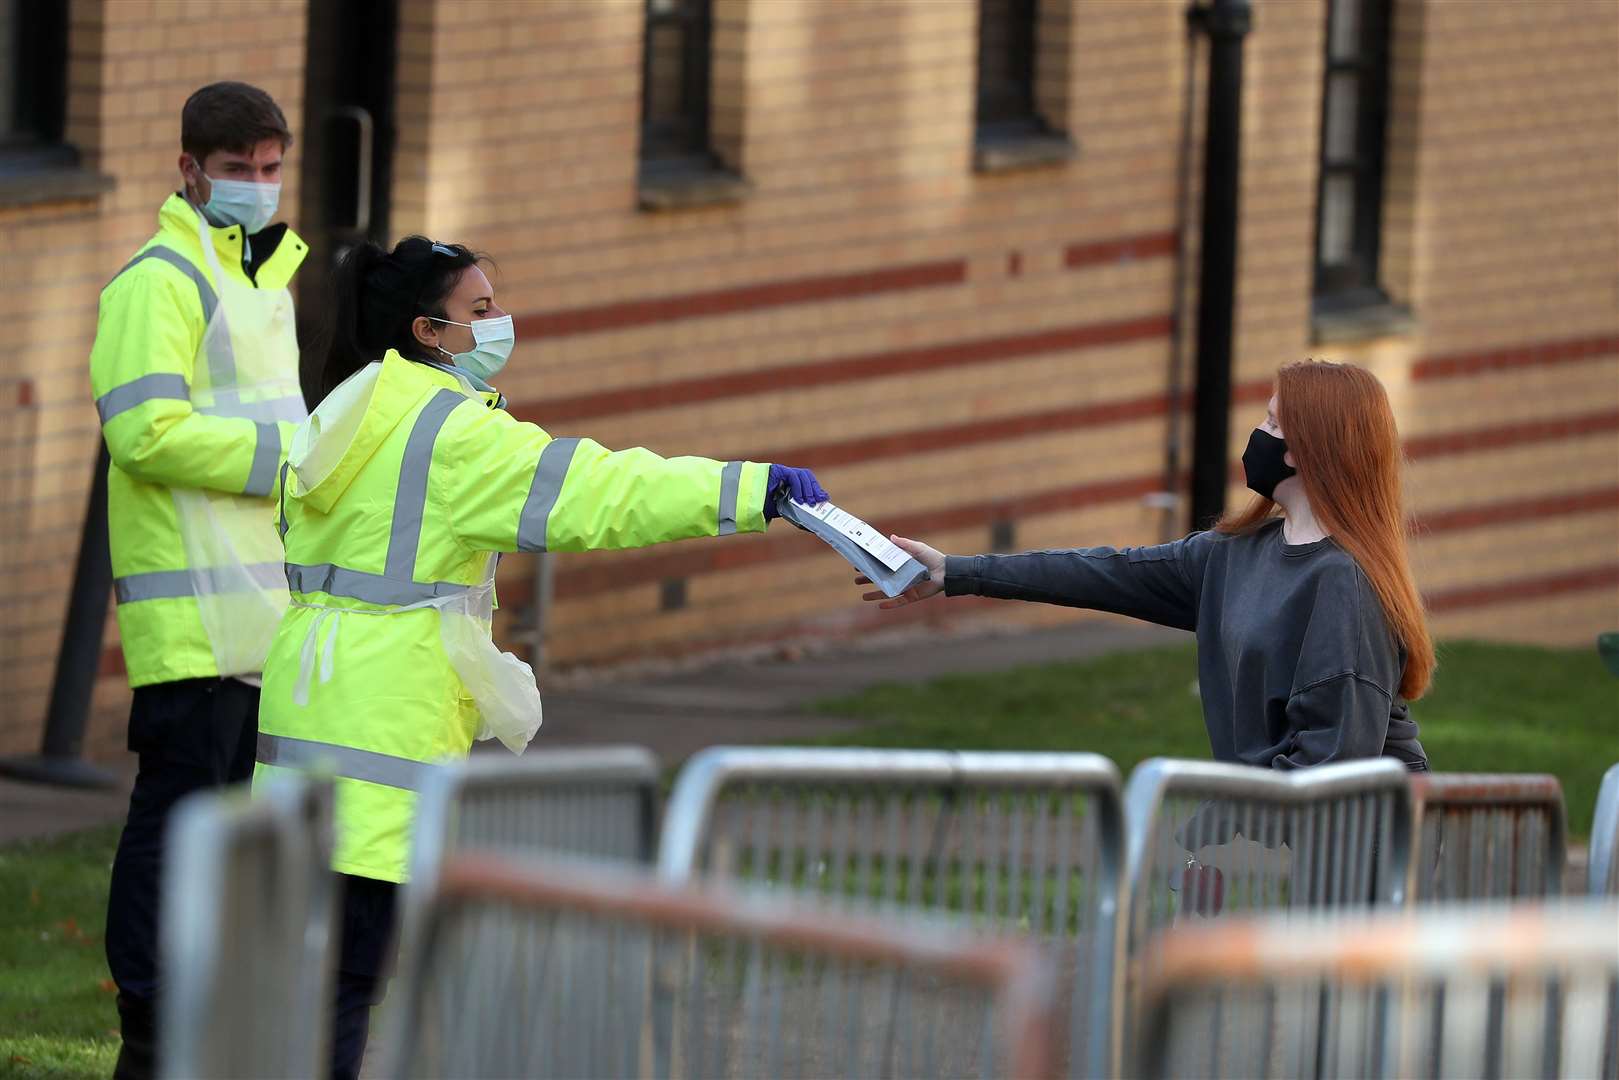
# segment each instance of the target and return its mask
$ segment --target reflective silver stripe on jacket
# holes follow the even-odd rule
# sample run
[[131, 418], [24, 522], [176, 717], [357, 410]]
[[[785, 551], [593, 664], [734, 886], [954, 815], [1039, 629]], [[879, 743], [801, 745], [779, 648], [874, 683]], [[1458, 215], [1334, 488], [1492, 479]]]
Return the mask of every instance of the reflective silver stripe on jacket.
[[[169, 264], [187, 276], [197, 288], [201, 304], [205, 335], [219, 305], [217, 292], [201, 268], [172, 249], [162, 246], [154, 246], [138, 254], [115, 275], [114, 280], [148, 258], [156, 258]], [[208, 351], [211, 383], [216, 387], [226, 387], [235, 384], [235, 368], [233, 348], [227, 327], [220, 340], [220, 349]], [[219, 391], [215, 408], [222, 407], [231, 415], [237, 415], [233, 410], [238, 395], [236, 390]]]
[[328, 769], [337, 776], [412, 791], [420, 791], [436, 765], [366, 750], [261, 732], [257, 735], [256, 760], [266, 765], [305, 770]]
[[[116, 601], [121, 604], [149, 600], [188, 597], [201, 593], [220, 594], [237, 591], [234, 575], [206, 568], [198, 570], [157, 571], [123, 576], [114, 580]], [[243, 566], [253, 583], [260, 588], [279, 588], [283, 583], [283, 566], [278, 563], [256, 563]]]
[[302, 396], [289, 395], [284, 397], [250, 402], [235, 401], [227, 405], [216, 403], [211, 405], [195, 406], [197, 412], [206, 415], [219, 415], [264, 422], [287, 421], [297, 423], [307, 414]]
[[280, 469], [280, 486], [278, 494], [278, 532], [284, 543], [289, 526], [286, 514], [286, 499], [287, 479], [291, 460], [282, 462]]
[[[256, 420], [285, 418], [272, 402], [243, 407], [239, 401], [239, 390], [235, 389], [236, 374], [233, 347], [227, 324], [218, 339], [218, 348], [207, 350], [211, 385], [228, 389], [216, 390], [214, 404], [200, 411], [210, 414], [243, 417]], [[169, 247], [154, 246], [138, 254], [114, 276], [113, 281], [147, 259], [157, 259], [167, 263], [187, 276], [198, 290], [205, 335], [219, 307], [218, 294], [202, 268]]]
[[412, 580], [419, 544], [431, 462], [438, 432], [450, 413], [459, 405], [469, 400], [457, 391], [441, 388], [420, 412], [408, 438], [402, 459], [384, 575], [391, 579], [408, 582]]
[[104, 426], [111, 418], [152, 400], [189, 400], [189, 388], [183, 375], [166, 373], [152, 373], [115, 387], [96, 399], [96, 405], [100, 420]]
[[153, 258], [166, 262], [186, 275], [196, 286], [201, 303], [204, 325], [210, 322], [218, 305], [217, 294], [202, 269], [172, 249], [162, 246], [153, 246], [139, 253], [114, 276], [114, 280], [145, 260]]
[[737, 533], [737, 508], [743, 461], [730, 461], [724, 467], [721, 474], [721, 483], [717, 535], [723, 536]]
[[[420, 583], [413, 578], [426, 501], [428, 477], [437, 435], [451, 411], [470, 400], [454, 390], [440, 389], [418, 415], [406, 443], [400, 471], [384, 574], [359, 571], [329, 563], [311, 564], [285, 563], [288, 588], [295, 593], [325, 593], [331, 596], [386, 606], [402, 606], [463, 593], [473, 586], [446, 582]], [[284, 538], [288, 527], [285, 513], [286, 469], [283, 465], [283, 505], [279, 527]]]
[[424, 583], [396, 580], [386, 576], [348, 569], [332, 564], [300, 564], [286, 563], [285, 568], [287, 584], [292, 593], [320, 593], [380, 605], [401, 606], [466, 592], [470, 586], [444, 582]]
[[526, 552], [543, 552], [547, 550], [548, 520], [559, 497], [569, 469], [581, 440], [571, 437], [555, 439], [544, 447], [537, 465], [531, 487], [520, 516], [516, 538], [518, 550]]
[[268, 496], [275, 488], [276, 472], [281, 450], [281, 435], [278, 425], [271, 423], [255, 422], [256, 435], [254, 452], [247, 481], [243, 489], [245, 495], [261, 497]]

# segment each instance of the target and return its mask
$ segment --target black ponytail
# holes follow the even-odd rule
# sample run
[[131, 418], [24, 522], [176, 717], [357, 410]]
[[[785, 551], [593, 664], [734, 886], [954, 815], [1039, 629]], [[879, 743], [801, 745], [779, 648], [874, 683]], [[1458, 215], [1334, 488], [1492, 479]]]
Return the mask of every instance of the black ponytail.
[[467, 268], [481, 261], [479, 256], [462, 245], [435, 243], [419, 235], [402, 239], [390, 254], [368, 240], [352, 246], [338, 258], [330, 279], [330, 306], [315, 344], [301, 355], [300, 378], [307, 407], [312, 410], [335, 388], [368, 363], [380, 361], [389, 348], [418, 362], [433, 359], [415, 337], [411, 325], [420, 315], [444, 316], [443, 304]]

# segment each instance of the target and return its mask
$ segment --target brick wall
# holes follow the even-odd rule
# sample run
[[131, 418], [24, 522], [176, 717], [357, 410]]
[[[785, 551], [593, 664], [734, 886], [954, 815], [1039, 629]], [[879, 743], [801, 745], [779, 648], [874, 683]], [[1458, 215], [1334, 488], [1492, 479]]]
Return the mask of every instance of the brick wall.
[[[186, 97], [199, 86], [223, 78], [247, 80], [271, 92], [295, 126], [302, 114], [305, 0], [71, 0], [67, 139], [81, 151], [86, 165], [116, 178], [116, 188], [98, 197], [0, 208], [0, 278], [7, 301], [10, 345], [0, 359], [0, 476], [0, 576], [13, 584], [0, 599], [0, 690], [8, 706], [0, 714], [0, 751], [37, 749], [99, 435], [89, 389], [87, 358], [94, 335], [99, 290], [156, 229], [156, 210], [179, 185], [179, 114]], [[117, 751], [123, 740], [129, 693], [119, 670], [97, 681], [95, 721], [87, 739], [91, 753]], [[296, 146], [290, 159], [281, 206], [294, 212], [298, 204]], [[220, 48], [220, 25], [245, 47]], [[107, 642], [116, 651], [116, 629], [108, 608]]]
[[[961, 0], [714, 0], [712, 123], [716, 149], [753, 187], [738, 204], [655, 214], [636, 209], [642, 0], [403, 0], [392, 230], [466, 242], [497, 257], [500, 300], [518, 315], [519, 346], [502, 383], [516, 413], [559, 434], [589, 434], [610, 445], [814, 465], [839, 502], [885, 526], [957, 551], [986, 550], [997, 526], [1012, 525], [1017, 547], [1155, 541], [1165, 520], [1142, 499], [1162, 486], [1174, 317], [1176, 197], [1186, 37], [1179, 0], [1042, 0], [1038, 102], [1079, 146], [1071, 163], [999, 176], [972, 171], [976, 2]], [[1576, 643], [1619, 623], [1619, 70], [1619, 8], [1573, 0], [1521, 4], [1396, 0], [1381, 280], [1415, 315], [1412, 331], [1351, 344], [1315, 345], [1310, 311], [1325, 0], [1257, 0], [1248, 50], [1232, 461], [1261, 409], [1276, 365], [1306, 354], [1359, 361], [1385, 378], [1409, 444], [1419, 575], [1440, 632]], [[37, 735], [95, 440], [84, 369], [99, 285], [144, 237], [173, 172], [178, 105], [191, 87], [226, 74], [262, 83], [298, 117], [304, 4], [231, 4], [233, 27], [252, 11], [248, 53], [207, 50], [208, 5], [75, 2], [72, 137], [120, 186], [100, 200], [0, 212], [0, 263], [25, 292], [23, 344], [0, 369], [6, 569], [25, 586], [0, 604], [0, 670], [23, 704], [0, 722], [0, 746], [26, 747]], [[769, 535], [558, 557], [547, 648], [557, 665], [594, 663], [899, 625], [859, 604], [843, 563], [806, 538], [778, 526]], [[1066, 609], [952, 602], [903, 617], [1035, 623], [1077, 617]], [[501, 633], [513, 638], [527, 614], [533, 559], [505, 561]], [[116, 675], [99, 684], [98, 746], [114, 746], [125, 699]], [[663, 611], [668, 583], [683, 583], [684, 604]], [[1195, 258], [1195, 191], [1187, 246]]]
[[1413, 457], [1411, 493], [1418, 519], [1437, 523], [1418, 543], [1420, 584], [1431, 594], [1438, 633], [1587, 645], [1600, 630], [1619, 628], [1619, 212], [1619, 9], [1572, 0], [1524, 5], [1402, 1], [1396, 5], [1394, 88], [1383, 240], [1385, 284], [1412, 307], [1418, 329], [1407, 339], [1364, 350], [1320, 350], [1370, 360], [1392, 386]]
[[[413, 5], [406, 40], [435, 80], [418, 137], [431, 150], [409, 220], [397, 223], [492, 250], [500, 262], [503, 303], [519, 314], [519, 350], [503, 384], [518, 413], [559, 433], [587, 433], [610, 445], [812, 463], [841, 502], [889, 527], [911, 526], [940, 543], [981, 548], [1001, 517], [1040, 530], [1048, 517], [1083, 535], [1107, 523], [1121, 542], [1155, 536], [1156, 516], [1138, 504], [1161, 468], [1181, 62], [1180, 14], [1171, 5], [1052, 3], [1042, 11], [1041, 106], [1069, 128], [1082, 149], [1070, 166], [994, 177], [971, 171], [977, 5], [969, 0], [822, 4], [721, 1], [715, 5], [713, 122], [722, 153], [754, 186], [740, 205], [658, 215], [635, 211], [641, 4], [633, 3], [551, 3], [539, 22], [523, 9], [496, 5], [459, 28], [443, 22], [443, 5]], [[865, 617], [841, 564], [792, 534], [633, 552], [558, 557], [549, 648], [565, 664], [841, 628]], [[508, 615], [522, 615], [528, 561], [512, 559], [502, 583]], [[662, 583], [685, 579], [686, 606], [660, 612]], [[499, 47], [523, 58], [526, 79], [505, 81]], [[483, 159], [494, 131], [510, 134], [501, 166]], [[455, 58], [500, 43], [476, 70]], [[499, 108], [483, 106], [485, 83], [499, 86]]]

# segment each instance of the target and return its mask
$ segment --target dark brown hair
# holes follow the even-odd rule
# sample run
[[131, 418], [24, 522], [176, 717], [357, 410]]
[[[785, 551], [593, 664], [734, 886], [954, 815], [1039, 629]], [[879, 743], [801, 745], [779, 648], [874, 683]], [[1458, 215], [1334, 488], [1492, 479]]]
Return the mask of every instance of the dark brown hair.
[[380, 361], [391, 348], [410, 360], [429, 361], [435, 358], [415, 337], [411, 327], [418, 316], [442, 318], [446, 313], [443, 305], [469, 267], [490, 260], [457, 243], [437, 243], [420, 236], [407, 236], [388, 252], [368, 240], [351, 246], [336, 262], [326, 291], [327, 317], [315, 343], [300, 352], [301, 381], [307, 406], [312, 410], [336, 387], [368, 363]]
[[284, 150], [293, 143], [293, 138], [281, 109], [266, 91], [244, 83], [224, 81], [200, 88], [189, 97], [182, 109], [181, 128], [181, 147], [200, 163], [209, 155], [219, 150], [246, 154], [266, 139], [279, 139]]

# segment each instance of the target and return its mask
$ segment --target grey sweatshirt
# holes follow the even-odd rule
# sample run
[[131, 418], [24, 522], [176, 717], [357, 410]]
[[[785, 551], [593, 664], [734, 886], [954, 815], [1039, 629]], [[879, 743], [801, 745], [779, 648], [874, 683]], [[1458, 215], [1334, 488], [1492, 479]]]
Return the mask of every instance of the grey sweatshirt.
[[1201, 532], [1168, 544], [1123, 549], [1097, 548], [947, 558], [944, 585], [946, 594], [1027, 600], [1113, 612], [1197, 633], [1199, 688], [1214, 759], [1283, 770], [1366, 757], [1392, 756], [1414, 769], [1426, 768], [1426, 756], [1398, 688], [1405, 661], [1404, 650], [1395, 641], [1374, 590], [1351, 556], [1328, 539], [1306, 545], [1286, 545], [1280, 518], [1243, 537]]

